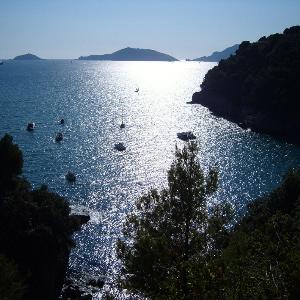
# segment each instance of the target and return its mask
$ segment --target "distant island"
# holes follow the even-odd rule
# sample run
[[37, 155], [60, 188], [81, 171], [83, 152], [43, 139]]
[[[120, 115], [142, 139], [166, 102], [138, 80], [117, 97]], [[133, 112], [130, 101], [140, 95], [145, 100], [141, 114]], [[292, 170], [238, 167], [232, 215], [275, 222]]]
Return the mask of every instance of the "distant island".
[[128, 47], [123, 49], [122, 49], [115, 52], [111, 54], [97, 55], [81, 56], [80, 55], [79, 60], [101, 60], [122, 61], [177, 61], [177, 59], [169, 55], [149, 49], [145, 49], [133, 48]]
[[235, 53], [239, 47], [239, 44], [236, 44], [232, 46], [227, 48], [222, 51], [217, 51], [213, 52], [210, 56], [203, 56], [192, 60], [195, 61], [214, 62], [218, 62], [222, 59], [226, 59]]
[[15, 57], [14, 60], [41, 60], [41, 58], [35, 55], [28, 53], [29, 54], [20, 55]]
[[257, 132], [269, 134], [293, 143], [300, 145], [300, 125], [299, 118], [300, 110], [299, 93], [300, 81], [299, 77], [300, 63], [300, 26], [295, 26], [284, 30], [283, 34], [276, 34], [260, 38], [257, 42], [251, 43], [247, 41], [242, 42], [235, 55], [220, 61], [219, 65], [208, 71], [201, 86], [201, 91], [194, 94], [191, 103], [199, 103], [207, 107], [215, 114], [237, 123], [242, 127], [251, 129]]

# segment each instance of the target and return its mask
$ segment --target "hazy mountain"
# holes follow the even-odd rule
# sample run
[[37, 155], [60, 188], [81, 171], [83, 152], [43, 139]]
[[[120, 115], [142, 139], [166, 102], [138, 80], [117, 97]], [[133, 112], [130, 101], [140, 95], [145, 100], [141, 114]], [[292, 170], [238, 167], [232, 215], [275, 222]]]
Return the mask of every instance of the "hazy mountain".
[[217, 51], [213, 52], [210, 56], [205, 56], [198, 58], [194, 59], [194, 61], [198, 61], [213, 62], [218, 62], [222, 59], [227, 59], [231, 55], [235, 54], [236, 50], [239, 48], [239, 44], [236, 44], [232, 46], [227, 48], [222, 51]]
[[15, 57], [14, 60], [40, 60], [42, 59], [37, 56], [29, 53], [28, 54], [20, 55]]
[[122, 49], [115, 52], [111, 54], [83, 56], [79, 57], [80, 60], [102, 60], [123, 61], [177, 61], [177, 59], [169, 55], [155, 51], [156, 50], [133, 48], [128, 47], [123, 49]]

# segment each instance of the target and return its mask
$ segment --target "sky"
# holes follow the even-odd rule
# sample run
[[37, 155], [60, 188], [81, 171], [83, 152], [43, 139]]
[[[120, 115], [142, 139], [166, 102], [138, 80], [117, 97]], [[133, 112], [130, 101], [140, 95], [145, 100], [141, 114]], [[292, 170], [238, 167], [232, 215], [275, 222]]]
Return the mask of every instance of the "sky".
[[44, 58], [77, 58], [83, 55], [110, 53], [126, 47], [145, 48], [152, 49], [169, 54], [179, 59], [194, 58], [210, 54], [245, 40], [255, 41], [262, 36], [282, 31], [289, 26], [300, 25], [300, 0], [151, 0], [146, 1], [142, 0], [0, 0], [0, 58], [6, 59], [25, 53], [32, 53]]

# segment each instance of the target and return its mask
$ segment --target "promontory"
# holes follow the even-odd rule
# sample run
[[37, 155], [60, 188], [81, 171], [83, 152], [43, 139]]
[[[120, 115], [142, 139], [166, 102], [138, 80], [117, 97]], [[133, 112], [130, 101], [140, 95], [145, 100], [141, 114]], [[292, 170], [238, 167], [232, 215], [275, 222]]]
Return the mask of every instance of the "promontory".
[[242, 127], [251, 129], [256, 132], [265, 133], [292, 143], [300, 145], [300, 100], [299, 96], [300, 80], [300, 26], [295, 26], [284, 30], [282, 34], [276, 34], [260, 38], [257, 42], [251, 43], [247, 41], [242, 42], [236, 54], [225, 60], [221, 60], [218, 65], [208, 71], [201, 86], [201, 91], [194, 94], [192, 98], [192, 103], [199, 103], [208, 108], [215, 114], [237, 123]]

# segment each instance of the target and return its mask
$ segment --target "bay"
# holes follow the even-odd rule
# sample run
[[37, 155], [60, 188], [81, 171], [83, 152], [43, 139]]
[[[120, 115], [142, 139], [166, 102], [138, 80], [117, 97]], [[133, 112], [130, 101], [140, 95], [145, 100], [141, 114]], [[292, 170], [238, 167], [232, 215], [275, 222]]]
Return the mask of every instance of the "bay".
[[[75, 236], [77, 247], [71, 252], [70, 267], [72, 272], [94, 274], [102, 273], [112, 277], [118, 271], [118, 263], [115, 257], [114, 248], [116, 239], [121, 236], [122, 224], [127, 213], [132, 211], [136, 200], [152, 188], [164, 188], [167, 183], [167, 172], [174, 157], [175, 145], [182, 147], [184, 143], [176, 138], [177, 132], [193, 130], [200, 148], [199, 158], [205, 171], [211, 166], [217, 166], [220, 173], [219, 191], [210, 201], [231, 201], [238, 211], [243, 211], [247, 202], [272, 190], [280, 181], [284, 173], [290, 168], [300, 165], [300, 147], [285, 143], [264, 135], [241, 129], [235, 124], [214, 116], [205, 108], [200, 105], [188, 105], [193, 93], [197, 91], [207, 71], [217, 64], [192, 62], [111, 62], [52, 60], [37, 61], [8, 61], [0, 67], [0, 135], [10, 133], [23, 152], [24, 158], [24, 174], [34, 187], [47, 184], [49, 189], [67, 198], [74, 210], [87, 210], [92, 220]], [[65, 175], [69, 170], [78, 176], [75, 184], [66, 183]], [[123, 141], [128, 148], [123, 152], [114, 151], [114, 144]], [[26, 132], [26, 124], [31, 121], [36, 122], [36, 129], [32, 132]], [[61, 143], [55, 143], [55, 134], [62, 131], [64, 138]], [[123, 117], [126, 124], [125, 130], [119, 127]], [[58, 125], [61, 118], [65, 119], [65, 125]]]

